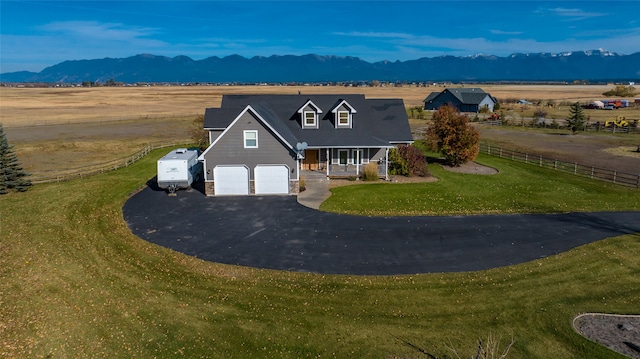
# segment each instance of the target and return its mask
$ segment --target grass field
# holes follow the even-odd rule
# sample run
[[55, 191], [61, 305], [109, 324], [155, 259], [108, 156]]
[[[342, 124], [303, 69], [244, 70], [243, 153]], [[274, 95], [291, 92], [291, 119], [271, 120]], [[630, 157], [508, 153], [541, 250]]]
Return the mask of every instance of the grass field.
[[[11, 144], [15, 145], [18, 156], [27, 171], [35, 173], [45, 173], [101, 163], [131, 155], [149, 144], [185, 142], [190, 136], [189, 130], [195, 117], [203, 114], [206, 107], [219, 107], [223, 94], [272, 93], [296, 94], [301, 93], [362, 93], [371, 98], [402, 98], [408, 108], [421, 105], [424, 98], [432, 91], [442, 91], [443, 87], [436, 86], [422, 87], [405, 85], [401, 87], [280, 86], [176, 86], [134, 87], [60, 88], [18, 88], [0, 87], [0, 120]], [[559, 85], [483, 85], [482, 88], [502, 101], [524, 98], [533, 101], [565, 103], [600, 99], [609, 86]], [[559, 148], [564, 156], [562, 160], [571, 161], [570, 157], [607, 149], [612, 152], [621, 147], [634, 145], [639, 135], [611, 139], [602, 137], [589, 139], [589, 148], [581, 147], [580, 152], [565, 150], [559, 141], [541, 138], [531, 131], [524, 137], [487, 129], [482, 133], [483, 139], [502, 145], [534, 152]], [[640, 118], [640, 107], [615, 111], [587, 110], [593, 121], [599, 118], [622, 114], [629, 119]], [[504, 112], [516, 121], [532, 116], [536, 106], [505, 105]], [[564, 119], [568, 114], [568, 106], [545, 107], [549, 118]], [[418, 128], [426, 126], [425, 120], [412, 120], [412, 128]], [[600, 163], [608, 164], [610, 156], [593, 157]]]
[[[7, 127], [78, 123], [121, 120], [136, 120], [167, 117], [201, 115], [206, 107], [219, 107], [223, 94], [324, 94], [364, 94], [370, 98], [402, 98], [407, 107], [421, 106], [430, 92], [444, 90], [443, 86], [420, 87], [407, 85], [402, 87], [353, 87], [331, 86], [185, 86], [123, 87], [67, 88], [18, 88], [0, 87], [0, 98], [2, 98], [0, 121]], [[611, 88], [610, 86], [558, 85], [466, 85], [481, 87], [499, 100], [516, 99], [527, 99], [531, 101], [555, 101], [559, 103], [603, 99], [602, 93]]]
[[[524, 264], [480, 272], [394, 276], [340, 276], [260, 270], [205, 262], [150, 244], [132, 235], [122, 218], [121, 206], [129, 196], [155, 174], [155, 161], [165, 153], [160, 149], [133, 166], [103, 175], [65, 183], [38, 185], [27, 192], [0, 196], [0, 308], [0, 357], [67, 358], [154, 358], [319, 358], [425, 358], [405, 342], [413, 344], [438, 357], [453, 357], [446, 346], [454, 346], [464, 358], [474, 355], [478, 338], [491, 334], [502, 338], [503, 347], [513, 338], [515, 343], [508, 358], [623, 358], [581, 337], [570, 328], [573, 316], [586, 312], [636, 313], [640, 305], [640, 234], [612, 238], [556, 255]], [[489, 163], [514, 180], [493, 176], [475, 178], [435, 170], [441, 180], [432, 186], [467, 186], [460, 194], [489, 193], [495, 184], [537, 194], [539, 179], [571, 183], [545, 188], [548, 198], [556, 198], [563, 210], [592, 208], [574, 201], [586, 191], [603, 191], [602, 196], [584, 200], [591, 205], [613, 210], [637, 208], [639, 193], [581, 179], [557, 177], [555, 172], [529, 172], [529, 168], [492, 158]], [[474, 213], [473, 201], [462, 201], [453, 212]], [[337, 198], [347, 199], [348, 195], [337, 193]]]
[[505, 162], [494, 157], [481, 155], [480, 160], [483, 164], [501, 169], [498, 174], [487, 176], [458, 173], [448, 173], [439, 165], [430, 165], [431, 175], [447, 179], [442, 181], [405, 184], [379, 183], [339, 187], [332, 189], [333, 195], [322, 204], [321, 209], [326, 211], [348, 214], [380, 216], [407, 215], [479, 214], [496, 213], [561, 213], [574, 211], [591, 212], [595, 211], [640, 210], [640, 191], [597, 181], [588, 181], [567, 173], [551, 173], [547, 170], [533, 165], [514, 162]]

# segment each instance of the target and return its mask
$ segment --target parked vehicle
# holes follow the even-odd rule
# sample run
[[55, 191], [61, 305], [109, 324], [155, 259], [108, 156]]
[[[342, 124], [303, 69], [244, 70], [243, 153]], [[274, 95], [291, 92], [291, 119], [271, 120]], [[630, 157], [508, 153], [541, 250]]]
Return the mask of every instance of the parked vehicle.
[[157, 183], [160, 188], [165, 189], [170, 193], [174, 193], [179, 189], [188, 188], [195, 181], [199, 181], [202, 175], [202, 164], [197, 160], [199, 153], [198, 149], [191, 150], [184, 148], [180, 148], [170, 152], [157, 161]]
[[606, 107], [610, 106], [614, 109], [623, 108], [625, 108], [629, 106], [629, 101], [627, 100], [622, 100], [616, 99], [618, 100], [604, 100], [600, 101], [604, 104], [606, 110], [607, 109]]

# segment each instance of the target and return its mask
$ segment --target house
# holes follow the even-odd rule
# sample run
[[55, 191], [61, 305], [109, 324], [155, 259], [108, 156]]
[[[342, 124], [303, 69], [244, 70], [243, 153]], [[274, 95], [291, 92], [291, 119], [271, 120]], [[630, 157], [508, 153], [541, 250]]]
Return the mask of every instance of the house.
[[486, 107], [492, 112], [497, 100], [488, 93], [479, 88], [452, 88], [439, 92], [432, 92], [424, 101], [424, 108], [427, 110], [436, 110], [441, 106], [449, 104], [455, 107], [461, 112], [478, 112], [481, 108]]
[[205, 183], [205, 194], [211, 195], [298, 194], [301, 171], [311, 171], [330, 178], [359, 176], [367, 163], [376, 163], [380, 178], [388, 178], [387, 168], [389, 150], [399, 144], [409, 144], [413, 142], [404, 103], [401, 99], [366, 99], [364, 95], [224, 95], [220, 108], [209, 108], [205, 111], [204, 128], [209, 131], [210, 145], [198, 158], [204, 163]]

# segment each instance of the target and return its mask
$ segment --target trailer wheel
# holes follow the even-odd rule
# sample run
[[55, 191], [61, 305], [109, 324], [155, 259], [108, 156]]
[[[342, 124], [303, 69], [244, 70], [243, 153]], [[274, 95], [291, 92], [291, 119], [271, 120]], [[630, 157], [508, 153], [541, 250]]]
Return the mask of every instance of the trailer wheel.
[[172, 184], [168, 186], [167, 189], [170, 195], [175, 195], [175, 194], [177, 190], [177, 186], [178, 185]]

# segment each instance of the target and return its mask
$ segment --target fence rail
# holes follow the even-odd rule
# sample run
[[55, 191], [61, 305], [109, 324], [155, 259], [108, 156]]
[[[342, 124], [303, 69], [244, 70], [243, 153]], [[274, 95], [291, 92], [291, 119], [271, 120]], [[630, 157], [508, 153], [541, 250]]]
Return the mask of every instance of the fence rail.
[[483, 143], [480, 146], [480, 152], [485, 154], [513, 160], [556, 170], [576, 175], [604, 181], [624, 186], [640, 188], [640, 174], [633, 174], [620, 172], [613, 170], [598, 168], [591, 166], [575, 163], [566, 162], [537, 155], [525, 153]]
[[55, 171], [32, 173], [30, 177], [32, 183], [36, 184], [66, 181], [81, 178], [116, 170], [134, 164], [155, 149], [179, 146], [187, 142], [182, 143], [160, 144], [149, 144], [139, 151], [129, 156], [102, 163], [74, 168]]

